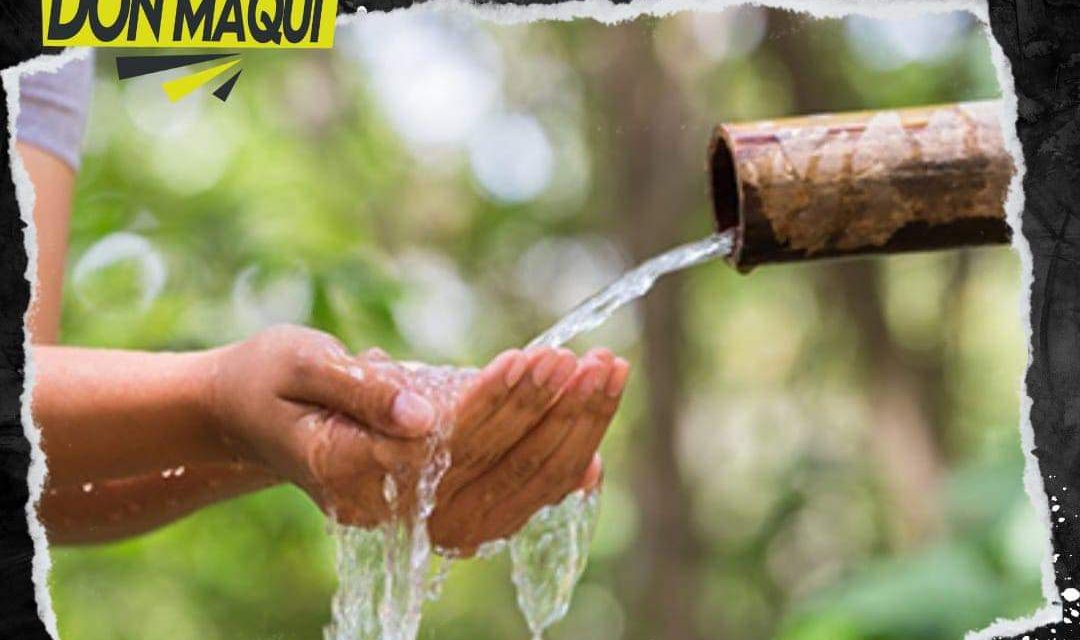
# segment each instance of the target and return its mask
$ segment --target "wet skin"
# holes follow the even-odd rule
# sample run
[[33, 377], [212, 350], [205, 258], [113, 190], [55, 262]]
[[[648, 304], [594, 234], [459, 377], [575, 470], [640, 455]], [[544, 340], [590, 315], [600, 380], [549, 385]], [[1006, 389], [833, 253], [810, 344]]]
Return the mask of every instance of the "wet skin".
[[[54, 542], [90, 542], [129, 535], [163, 524], [201, 506], [286, 480], [303, 488], [325, 511], [350, 524], [370, 525], [390, 517], [383, 495], [383, 477], [389, 472], [403, 481], [403, 496], [414, 495], [412, 484], [428, 457], [428, 436], [438, 422], [455, 424], [445, 437], [453, 463], [439, 486], [438, 505], [428, 526], [436, 544], [468, 553], [479, 543], [511, 534], [534, 512], [579, 487], [596, 485], [600, 472], [596, 448], [616, 408], [630, 368], [605, 350], [594, 350], [580, 358], [565, 350], [507, 351], [464, 382], [464, 389], [453, 406], [443, 406], [413, 390], [410, 371], [376, 350], [350, 356], [332, 336], [299, 327], [277, 327], [236, 345], [194, 354], [154, 354], [46, 347], [36, 350], [39, 374], [33, 402], [50, 466], [50, 478], [42, 503], [42, 515]], [[162, 474], [182, 465], [185, 474]]]
[[[513, 534], [539, 508], [558, 501], [574, 489], [595, 487], [600, 477], [600, 461], [595, 452], [616, 409], [629, 372], [629, 365], [606, 350], [594, 350], [579, 359], [569, 350], [544, 348], [504, 352], [466, 383], [464, 391], [452, 408], [452, 424], [445, 436], [452, 463], [438, 486], [436, 506], [428, 527], [435, 544], [469, 555], [481, 543]], [[320, 487], [310, 493], [342, 522], [367, 526], [390, 516], [383, 495], [382, 477], [391, 473], [405, 486], [402, 496], [415, 497], [417, 476], [431, 457], [427, 442], [400, 440], [363, 429], [341, 415], [331, 415], [316, 427], [326, 443], [315, 455]], [[401, 510], [407, 516], [415, 506], [407, 499]]]

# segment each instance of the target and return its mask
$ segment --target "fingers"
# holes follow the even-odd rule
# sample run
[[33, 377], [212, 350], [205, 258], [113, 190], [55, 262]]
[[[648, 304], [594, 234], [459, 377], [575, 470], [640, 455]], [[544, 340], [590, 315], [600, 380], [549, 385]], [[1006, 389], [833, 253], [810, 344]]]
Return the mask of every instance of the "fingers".
[[[383, 478], [388, 468], [382, 462], [373, 436], [345, 415], [320, 412], [305, 415], [306, 423], [301, 431], [305, 434], [304, 451], [310, 480], [299, 484], [317, 501], [326, 513], [340, 523], [360, 526], [369, 525], [386, 518], [389, 514], [382, 492]], [[410, 442], [398, 440], [404, 446]]]
[[484, 496], [486, 502], [495, 503], [519, 489], [534, 475], [568, 435], [579, 419], [590, 411], [590, 407], [597, 402], [598, 389], [604, 389], [611, 369], [591, 354], [587, 354], [576, 371], [561, 399], [550, 411], [540, 425], [501, 459], [499, 466], [481, 480], [486, 488]]
[[629, 365], [625, 360], [605, 357], [601, 355], [596, 358], [609, 366], [610, 372], [605, 379], [600, 373], [591, 379], [583, 378], [580, 389], [575, 389], [576, 393], [588, 393], [565, 436], [554, 451], [545, 459], [536, 472], [521, 485], [516, 487], [506, 486], [501, 490], [503, 498], [495, 497], [497, 506], [489, 507], [488, 525], [501, 536], [511, 535], [527, 522], [534, 512], [544, 506], [558, 502], [573, 490], [580, 488], [592, 489], [599, 483], [602, 469], [596, 451], [617, 408], [629, 371]]
[[510, 535], [524, 525], [535, 511], [545, 505], [556, 503], [572, 491], [583, 486], [589, 490], [599, 484], [602, 468], [595, 453], [617, 408], [629, 369], [626, 361], [616, 360], [612, 364], [612, 372], [603, 388], [596, 388], [589, 400], [586, 408], [555, 452], [545, 461], [540, 469], [519, 491], [520, 498], [514, 502], [516, 508], [492, 510], [494, 517], [491, 525], [502, 535]]
[[521, 491], [545, 504], [556, 502], [581, 485], [583, 476], [585, 482], [590, 482], [590, 472], [596, 474], [595, 482], [599, 481], [600, 466], [596, 451], [616, 410], [629, 373], [629, 364], [623, 359], [613, 359], [612, 372], [603, 389], [598, 389], [590, 399], [587, 411], [580, 416], [577, 423], [557, 449], [545, 462], [542, 468]]
[[435, 424], [436, 411], [432, 403], [420, 394], [405, 388], [405, 376], [381, 351], [374, 350], [356, 357], [350, 356], [335, 343], [331, 344], [315, 342], [297, 349], [285, 395], [293, 400], [319, 406], [342, 413], [359, 423], [393, 437], [415, 438], [428, 434]]
[[[437, 534], [447, 530], [483, 530], [483, 540], [498, 537], [550, 501], [547, 497], [553, 491], [539, 491], [531, 480], [542, 468], [547, 470], [541, 482], [551, 481], [556, 467], [546, 463], [579, 424], [592, 434], [585, 440], [593, 446], [586, 451], [577, 451], [581, 463], [569, 466], [562, 456], [557, 462], [558, 468], [577, 467], [568, 478], [558, 478], [556, 491], [564, 491], [567, 481], [571, 488], [581, 480], [617, 402], [605, 393], [615, 367], [602, 353], [590, 352], [582, 360], [556, 403], [546, 414], [539, 425], [530, 430], [492, 469], [464, 486], [442, 512], [442, 519], [433, 522]], [[601, 424], [600, 430], [592, 427], [593, 423]]]
[[[509, 352], [505, 366], [507, 375], [493, 383], [486, 383], [482, 377], [481, 384], [467, 394], [461, 404], [452, 444], [452, 453], [459, 469], [466, 470], [486, 469], [501, 457], [534, 427], [539, 423], [575, 370], [577, 361], [573, 353], [567, 350], [543, 348], [523, 352]], [[499, 358], [492, 364], [499, 364]]]
[[489, 417], [505, 400], [524, 374], [528, 361], [526, 356], [521, 350], [513, 349], [501, 353], [478, 374], [475, 380], [470, 383], [461, 400], [457, 403], [455, 420], [455, 424], [477, 424]]

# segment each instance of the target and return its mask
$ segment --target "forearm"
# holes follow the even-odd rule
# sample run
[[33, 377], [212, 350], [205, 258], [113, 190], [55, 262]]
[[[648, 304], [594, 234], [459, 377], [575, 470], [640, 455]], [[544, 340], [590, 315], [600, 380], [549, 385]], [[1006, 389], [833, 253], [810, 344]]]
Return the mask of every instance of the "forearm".
[[62, 285], [68, 242], [68, 233], [75, 179], [75, 172], [59, 158], [35, 146], [19, 142], [17, 149], [34, 187], [35, 201], [33, 215], [36, 237], [37, 258], [35, 266], [36, 279], [28, 322], [30, 337], [34, 344], [54, 344], [59, 336]]
[[231, 464], [200, 464], [176, 467], [153, 475], [119, 479], [46, 490], [39, 504], [39, 515], [46, 528], [50, 542], [58, 544], [83, 544], [104, 542], [145, 532], [183, 517], [202, 507], [276, 484], [278, 480], [260, 467], [241, 463]]
[[209, 404], [209, 380], [214, 371], [212, 352], [154, 353], [40, 346], [32, 350], [36, 370], [32, 410], [36, 424], [40, 428], [49, 471], [49, 488], [60, 489], [113, 479], [155, 475], [175, 467], [234, 462], [234, 454], [213, 423]]

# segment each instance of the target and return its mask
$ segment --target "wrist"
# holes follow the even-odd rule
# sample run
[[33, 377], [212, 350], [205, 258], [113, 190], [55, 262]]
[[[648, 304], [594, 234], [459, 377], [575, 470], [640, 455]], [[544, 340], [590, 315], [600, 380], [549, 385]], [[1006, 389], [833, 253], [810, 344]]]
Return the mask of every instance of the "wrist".
[[209, 438], [219, 445], [221, 461], [257, 466], [261, 469], [263, 465], [249, 453], [249, 448], [236, 428], [237, 420], [231, 415], [227, 403], [230, 394], [225, 393], [223, 379], [230, 350], [229, 345], [189, 354], [191, 358], [189, 364], [190, 375], [194, 382], [192, 386], [191, 402], [201, 424], [205, 425]]
[[221, 447], [223, 457], [232, 463], [240, 463], [277, 482], [282, 481], [282, 476], [268, 458], [266, 450], [265, 435], [259, 429], [267, 425], [261, 419], [253, 418], [251, 408], [245, 401], [250, 395], [237, 388], [238, 384], [242, 386], [245, 376], [237, 371], [237, 359], [244, 359], [240, 349], [242, 343], [235, 343], [211, 349], [198, 353], [200, 387], [198, 392], [200, 411], [214, 439]]

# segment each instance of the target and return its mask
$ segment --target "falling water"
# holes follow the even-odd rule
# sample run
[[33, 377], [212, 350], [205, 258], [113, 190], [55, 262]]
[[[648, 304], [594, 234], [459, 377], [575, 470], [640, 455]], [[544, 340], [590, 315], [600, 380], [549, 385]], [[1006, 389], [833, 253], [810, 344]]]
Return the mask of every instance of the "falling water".
[[565, 616], [569, 607], [573, 591], [586, 565], [589, 547], [599, 511], [599, 493], [578, 491], [571, 494], [559, 504], [546, 507], [535, 514], [526, 525], [511, 540], [509, 544], [512, 564], [512, 579], [516, 588], [518, 605], [535, 640], [541, 639], [545, 629]]
[[[450, 463], [449, 455], [437, 434], [430, 442], [428, 461], [417, 486], [417, 505], [411, 518], [396, 518], [370, 530], [335, 524], [330, 525], [336, 544], [336, 568], [340, 585], [332, 604], [332, 622], [324, 632], [325, 640], [416, 640], [423, 601], [437, 598], [451, 559], [434, 556], [426, 525], [434, 506], [435, 489]], [[578, 491], [568, 496], [563, 502], [541, 509], [509, 542], [495, 541], [483, 545], [476, 555], [487, 558], [509, 545], [518, 604], [535, 640], [541, 639], [545, 629], [566, 615], [575, 586], [584, 569], [599, 510], [599, 496]], [[559, 347], [581, 333], [599, 327], [618, 309], [646, 294], [660, 277], [731, 253], [734, 233], [726, 232], [674, 248], [641, 264], [581, 304], [527, 346]], [[437, 399], [440, 412], [438, 434], [444, 434], [454, 425], [443, 422], [469, 372], [446, 367], [412, 367], [413, 373], [426, 394]], [[396, 479], [387, 475], [384, 491], [389, 505], [395, 506], [399, 498]]]
[[438, 597], [451, 560], [435, 557], [426, 525], [434, 509], [437, 486], [450, 464], [450, 456], [443, 439], [452, 427], [449, 417], [461, 389], [474, 372], [470, 370], [409, 364], [411, 387], [435, 401], [437, 425], [427, 443], [426, 459], [416, 483], [416, 500], [411, 513], [403, 513], [403, 498], [398, 478], [388, 474], [384, 479], [384, 497], [394, 516], [377, 527], [366, 529], [331, 522], [330, 526], [336, 549], [336, 569], [340, 585], [332, 601], [332, 621], [324, 631], [324, 640], [415, 640], [418, 634], [423, 602]]
[[[585, 568], [589, 547], [599, 512], [597, 494], [587, 495], [580, 491], [569, 495], [563, 502], [540, 510], [510, 542], [513, 581], [517, 590], [517, 601], [535, 640], [540, 640], [545, 629], [565, 616], [576, 584]], [[647, 260], [580, 304], [530, 343], [529, 347], [543, 346], [558, 347], [582, 333], [600, 326], [621, 307], [645, 295], [661, 276], [730, 254], [733, 247], [733, 231], [711, 235], [702, 240], [680, 246]]]
[[598, 327], [609, 319], [612, 314], [623, 306], [645, 295], [661, 276], [730, 254], [733, 247], [733, 231], [713, 234], [701, 240], [679, 246], [646, 261], [629, 271], [600, 291], [581, 303], [552, 326], [529, 343], [529, 347], [547, 346], [560, 347], [579, 334]]

